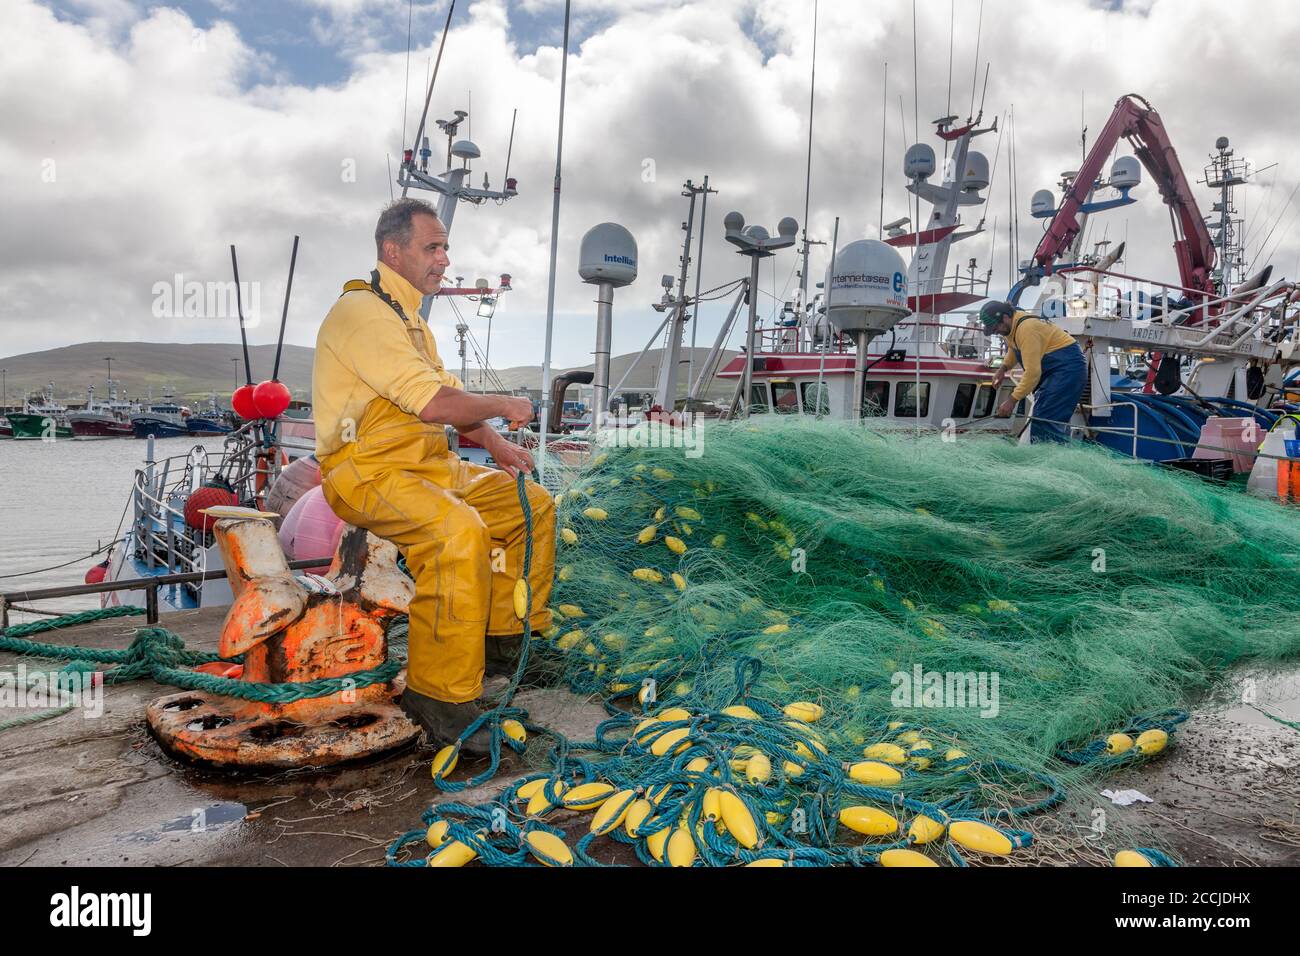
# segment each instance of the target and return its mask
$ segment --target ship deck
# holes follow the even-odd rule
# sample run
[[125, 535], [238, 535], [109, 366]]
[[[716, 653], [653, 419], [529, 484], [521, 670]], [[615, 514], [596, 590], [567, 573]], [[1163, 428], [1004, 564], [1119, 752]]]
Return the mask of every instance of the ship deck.
[[[390, 840], [417, 825], [420, 811], [436, 800], [485, 801], [544, 758], [545, 747], [532, 748], [526, 762], [513, 759], [489, 785], [450, 796], [438, 793], [427, 774], [433, 750], [422, 746], [335, 770], [253, 774], [224, 773], [181, 764], [163, 753], [144, 726], [144, 706], [172, 690], [149, 680], [105, 688], [103, 715], [93, 720], [76, 711], [38, 723], [0, 732], [0, 865], [378, 865]], [[1140, 790], [1155, 802], [1120, 809], [1098, 793], [1090, 805], [1071, 805], [1024, 822], [1036, 832], [1037, 842], [1012, 860], [1018, 864], [1106, 864], [1091, 837], [1096, 807], [1104, 807], [1107, 820], [1136, 822], [1150, 828], [1156, 839], [1190, 865], [1300, 865], [1300, 733], [1233, 701], [1209, 700], [1196, 710], [1164, 757], [1145, 766], [1119, 770], [1097, 788]], [[559, 689], [530, 689], [515, 698], [534, 720], [577, 739], [588, 739], [605, 712], [598, 704]], [[1240, 673], [1254, 678], [1257, 698], [1291, 721], [1300, 716], [1300, 667], [1284, 672]], [[98, 621], [45, 636], [55, 642], [100, 647], [126, 647], [139, 619]], [[223, 607], [168, 614], [163, 623], [194, 648], [214, 650]], [[631, 862], [626, 846], [599, 840], [595, 848], [602, 862]], [[464, 761], [454, 776], [459, 780], [483, 768]], [[0, 654], [0, 667], [19, 663], [14, 655]], [[569, 829], [574, 840], [587, 829], [582, 824]], [[205, 826], [193, 825], [201, 809]]]

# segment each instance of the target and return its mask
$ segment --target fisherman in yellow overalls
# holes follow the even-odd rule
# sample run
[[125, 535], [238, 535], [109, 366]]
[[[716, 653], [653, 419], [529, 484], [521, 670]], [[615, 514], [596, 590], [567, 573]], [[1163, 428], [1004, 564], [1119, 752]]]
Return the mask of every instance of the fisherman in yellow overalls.
[[[445, 370], [429, 328], [418, 313], [422, 297], [437, 291], [449, 264], [447, 234], [430, 204], [408, 197], [387, 205], [376, 224], [377, 266], [370, 279], [349, 282], [319, 329], [313, 372], [313, 409], [324, 496], [338, 517], [396, 543], [417, 583], [410, 609], [408, 682], [401, 704], [436, 743], [450, 742], [483, 712], [478, 701], [485, 673], [512, 673], [522, 647], [524, 623], [515, 614], [512, 590], [523, 569], [525, 527], [515, 476], [534, 467], [530, 455], [484, 423], [499, 416], [519, 427], [533, 418], [532, 403], [526, 398], [468, 393], [456, 376]], [[532, 631], [548, 628], [555, 545], [553, 500], [540, 485], [526, 483], [532, 515]], [[469, 464], [448, 449], [445, 424], [484, 446], [503, 471]], [[477, 733], [461, 746], [467, 752], [486, 752], [487, 733]]]

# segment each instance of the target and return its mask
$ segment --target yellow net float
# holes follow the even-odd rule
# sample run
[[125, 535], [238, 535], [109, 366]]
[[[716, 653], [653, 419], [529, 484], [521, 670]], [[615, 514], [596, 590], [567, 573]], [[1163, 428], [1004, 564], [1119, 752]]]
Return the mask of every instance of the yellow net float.
[[597, 835], [605, 835], [623, 825], [632, 807], [636, 802], [636, 790], [626, 789], [612, 794], [602, 803], [590, 822], [590, 832]]
[[435, 778], [444, 777], [453, 772], [458, 762], [459, 752], [459, 747], [453, 744], [440, 749], [434, 757], [431, 767], [431, 776]]
[[727, 830], [740, 845], [748, 849], [752, 849], [758, 846], [759, 842], [757, 827], [751, 813], [741, 798], [731, 791], [722, 790], [719, 797], [722, 818]]
[[1154, 866], [1151, 860], [1140, 852], [1132, 850], [1121, 850], [1116, 853], [1114, 859], [1114, 866], [1123, 868], [1130, 867], [1144, 867], [1149, 868]]
[[910, 849], [896, 848], [883, 851], [878, 859], [882, 866], [889, 867], [937, 867], [938, 865], [935, 861], [921, 853]]
[[1106, 753], [1113, 755], [1118, 755], [1129, 751], [1134, 745], [1134, 741], [1132, 737], [1125, 733], [1114, 733], [1106, 738]]
[[562, 839], [551, 833], [541, 830], [532, 830], [526, 834], [524, 841], [530, 853], [545, 866], [571, 866], [573, 862], [572, 852]]
[[878, 761], [866, 760], [846, 766], [850, 777], [854, 782], [877, 786], [890, 786], [898, 784], [902, 778], [902, 773], [893, 767]]
[[899, 821], [892, 815], [877, 808], [866, 806], [848, 806], [839, 811], [839, 820], [842, 825], [858, 833], [870, 836], [882, 836], [896, 833], [899, 828]]
[[1144, 755], [1153, 755], [1162, 751], [1168, 744], [1168, 733], [1161, 729], [1150, 729], [1141, 733], [1134, 742], [1135, 748]]
[[521, 743], [525, 743], [527, 738], [526, 730], [522, 723], [515, 719], [509, 719], [502, 721], [501, 726], [502, 732], [509, 738]]
[[863, 752], [863, 756], [869, 759], [876, 760], [889, 764], [901, 765], [906, 761], [907, 753], [903, 748], [893, 743], [882, 742], [867, 746]]
[[917, 815], [911, 822], [908, 829], [908, 841], [915, 844], [925, 844], [941, 838], [947, 830], [945, 825], [925, 815]]
[[562, 804], [566, 809], [577, 810], [593, 810], [599, 807], [616, 792], [616, 788], [610, 784], [602, 782], [592, 782], [577, 785], [567, 790], [563, 795]]
[[967, 820], [957, 820], [951, 822], [948, 827], [949, 838], [965, 848], [981, 854], [996, 856], [1009, 856], [1013, 850], [1028, 844], [1030, 837], [1026, 834], [1008, 833], [979, 821]]
[[687, 826], [681, 825], [674, 829], [668, 840], [666, 851], [670, 867], [689, 867], [693, 865], [697, 851], [695, 842]]

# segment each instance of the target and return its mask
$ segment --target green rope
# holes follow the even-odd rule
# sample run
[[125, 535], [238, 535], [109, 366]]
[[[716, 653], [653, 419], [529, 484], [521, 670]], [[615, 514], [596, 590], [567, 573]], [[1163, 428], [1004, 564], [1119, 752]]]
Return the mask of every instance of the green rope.
[[309, 698], [324, 697], [394, 680], [403, 663], [391, 658], [378, 667], [341, 677], [284, 683], [254, 682], [211, 675], [188, 669], [199, 665], [221, 661], [236, 664], [243, 658], [224, 658], [217, 654], [187, 649], [181, 637], [161, 627], [140, 628], [126, 649], [109, 649], [53, 644], [27, 640], [22, 635], [45, 632], [100, 620], [144, 613], [142, 608], [126, 606], [84, 612], [53, 619], [12, 626], [0, 635], [0, 650], [43, 659], [70, 661], [65, 669], [85, 670], [96, 664], [115, 665], [104, 674], [105, 684], [117, 684], [145, 678], [181, 689], [272, 704], [286, 704]]

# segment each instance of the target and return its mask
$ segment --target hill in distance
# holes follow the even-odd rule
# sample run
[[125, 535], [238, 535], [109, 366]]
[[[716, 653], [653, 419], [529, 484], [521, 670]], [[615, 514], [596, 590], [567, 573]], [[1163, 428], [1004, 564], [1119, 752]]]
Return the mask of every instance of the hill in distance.
[[[196, 403], [206, 401], [215, 390], [220, 404], [227, 405], [231, 391], [244, 381], [242, 353], [237, 343], [166, 343], [98, 341], [0, 358], [9, 405], [20, 405], [24, 395], [34, 395], [54, 381], [56, 399], [67, 404], [84, 404], [88, 386], [94, 385], [97, 400], [109, 397], [105, 381], [111, 357], [112, 378], [118, 383], [119, 393], [136, 400], [148, 397], [150, 390], [157, 401], [170, 389], [178, 402]], [[314, 348], [285, 344], [278, 377], [289, 387], [295, 400], [310, 401]], [[471, 389], [541, 389], [541, 364], [498, 369], [494, 378], [471, 365], [465, 385]], [[651, 390], [656, 382], [663, 352], [654, 348], [643, 355], [623, 387], [628, 390]], [[274, 345], [249, 346], [254, 382], [269, 378], [275, 359]], [[695, 374], [708, 350], [683, 348], [678, 395], [685, 395], [688, 357], [693, 353]], [[611, 386], [619, 382], [637, 357], [634, 353], [611, 357]], [[705, 398], [730, 397], [734, 384], [715, 379]], [[723, 364], [738, 353], [728, 351]], [[592, 363], [574, 368], [592, 370]]]

